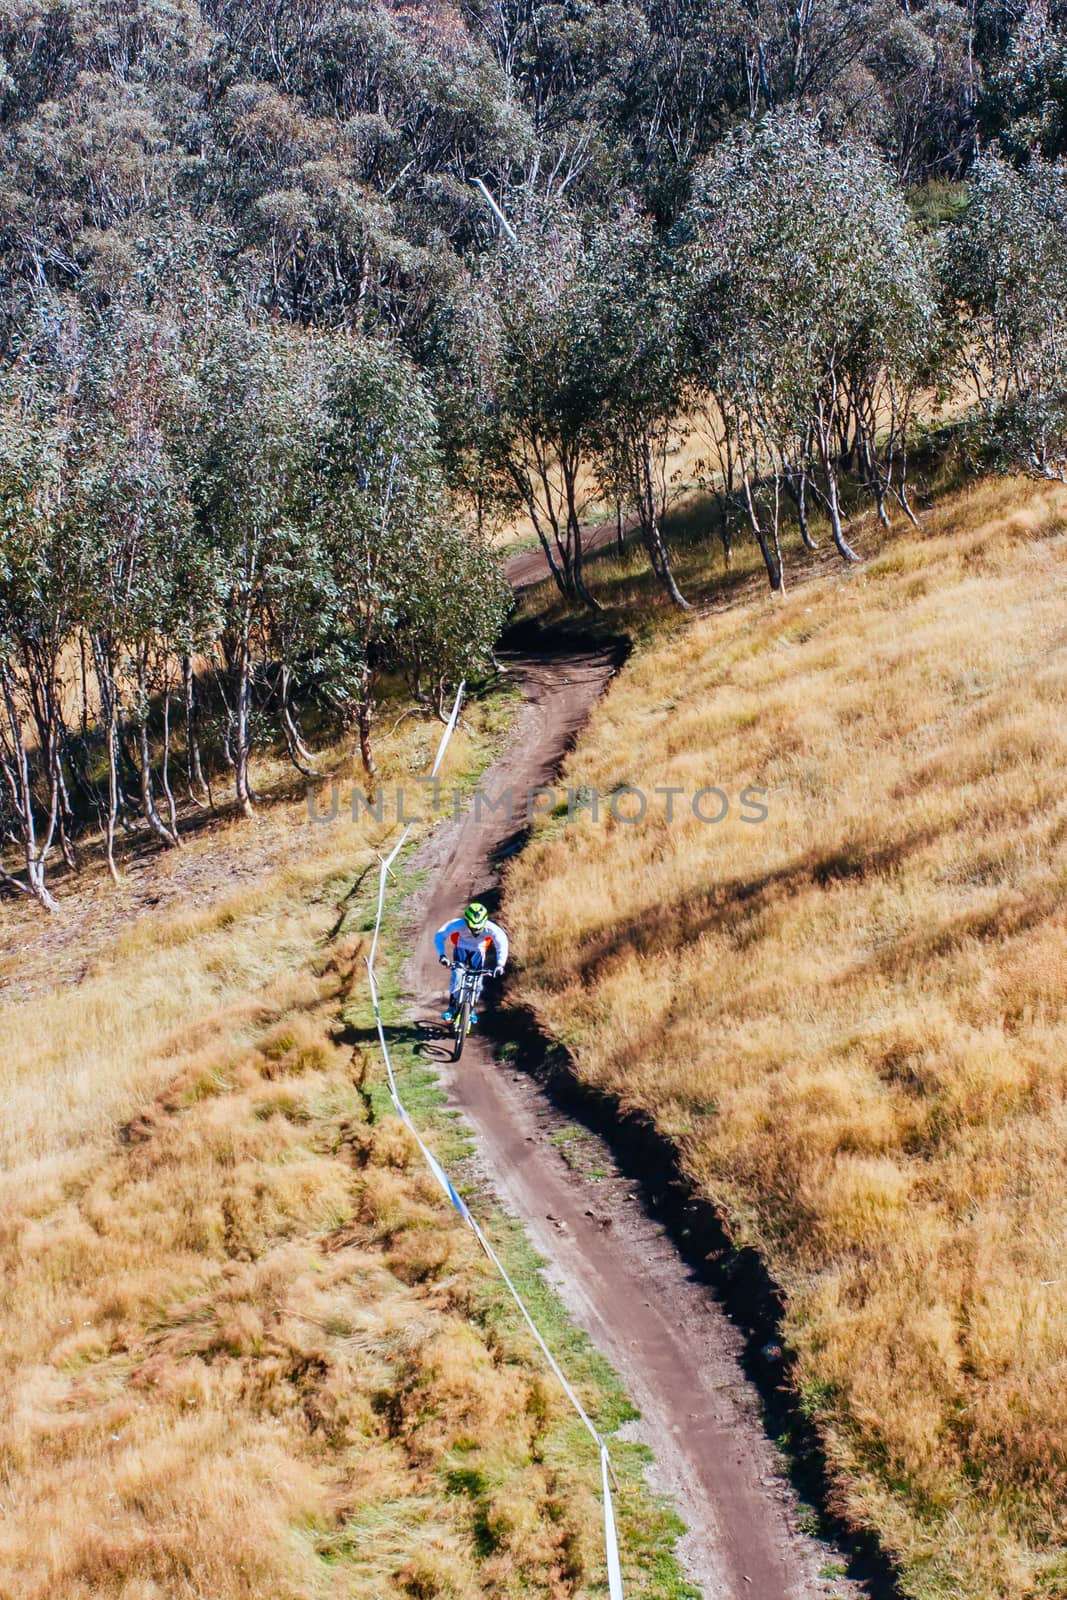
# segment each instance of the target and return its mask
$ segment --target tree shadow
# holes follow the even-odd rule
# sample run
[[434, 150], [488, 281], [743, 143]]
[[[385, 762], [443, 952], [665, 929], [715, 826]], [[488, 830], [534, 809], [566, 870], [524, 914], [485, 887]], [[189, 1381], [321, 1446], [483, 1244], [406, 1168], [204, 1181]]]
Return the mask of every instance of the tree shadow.
[[813, 888], [821, 889], [852, 880], [860, 881], [895, 872], [913, 855], [939, 840], [944, 830], [935, 824], [913, 829], [875, 849], [846, 845], [829, 853], [810, 851], [759, 875], [717, 880], [682, 901], [644, 907], [627, 919], [615, 922], [587, 941], [575, 968], [585, 982], [591, 982], [604, 965], [630, 952], [649, 959], [660, 959], [664, 949], [692, 944], [708, 931], [729, 929], [734, 938], [743, 937], [742, 922], [756, 919], [769, 907], [794, 900]]

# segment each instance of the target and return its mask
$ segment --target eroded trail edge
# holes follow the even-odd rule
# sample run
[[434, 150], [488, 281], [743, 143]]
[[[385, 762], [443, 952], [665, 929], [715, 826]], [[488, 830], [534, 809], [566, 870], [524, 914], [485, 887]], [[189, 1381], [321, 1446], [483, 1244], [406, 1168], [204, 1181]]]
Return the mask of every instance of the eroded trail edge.
[[[565, 1117], [531, 1075], [497, 1060], [485, 1038], [473, 1036], [458, 1067], [452, 1069], [439, 1018], [442, 985], [430, 934], [472, 897], [496, 906], [501, 865], [523, 842], [504, 813], [472, 809], [460, 821], [441, 826], [424, 846], [417, 863], [429, 872], [429, 886], [415, 909], [410, 982], [431, 1055], [453, 1102], [474, 1128], [481, 1160], [497, 1193], [523, 1224], [548, 1265], [549, 1277], [576, 1319], [615, 1367], [643, 1417], [629, 1429], [657, 1453], [651, 1485], [672, 1498], [690, 1529], [680, 1548], [683, 1563], [708, 1600], [799, 1600], [836, 1595], [848, 1600], [871, 1592], [845, 1576], [847, 1557], [801, 1530], [801, 1509], [760, 1419], [760, 1398], [741, 1367], [743, 1339], [710, 1286], [694, 1275], [611, 1152], [588, 1128]], [[564, 654], [512, 656], [507, 669], [523, 691], [523, 704], [507, 747], [482, 781], [490, 797], [509, 787], [518, 795], [555, 779], [561, 761], [616, 668], [609, 652], [573, 650]]]

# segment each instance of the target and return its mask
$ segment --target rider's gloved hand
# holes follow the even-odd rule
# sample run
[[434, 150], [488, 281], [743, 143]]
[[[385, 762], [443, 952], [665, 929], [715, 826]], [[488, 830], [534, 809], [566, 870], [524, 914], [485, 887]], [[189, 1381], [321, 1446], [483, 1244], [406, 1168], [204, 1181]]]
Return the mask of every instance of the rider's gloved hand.
[[449, 960], [445, 955], [440, 955], [438, 959], [440, 964], [447, 967], [451, 965]]
[[502, 978], [505, 968], [501, 965], [498, 965], [493, 971], [492, 976], [495, 978]]

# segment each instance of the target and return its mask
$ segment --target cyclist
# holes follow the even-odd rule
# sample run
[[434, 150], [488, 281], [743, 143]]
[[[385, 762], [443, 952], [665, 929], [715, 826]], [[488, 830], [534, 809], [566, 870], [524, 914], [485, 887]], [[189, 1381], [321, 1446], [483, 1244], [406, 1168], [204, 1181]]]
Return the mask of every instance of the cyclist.
[[[486, 907], [479, 902], [471, 902], [461, 916], [447, 922], [435, 933], [435, 947], [440, 961], [452, 968], [448, 1009], [441, 1014], [446, 1022], [453, 1022], [455, 1013], [453, 1003], [459, 982], [461, 965], [469, 965], [498, 977], [502, 976], [508, 959], [509, 943], [507, 935], [501, 927], [490, 920]], [[493, 962], [489, 964], [489, 950], [493, 949]]]

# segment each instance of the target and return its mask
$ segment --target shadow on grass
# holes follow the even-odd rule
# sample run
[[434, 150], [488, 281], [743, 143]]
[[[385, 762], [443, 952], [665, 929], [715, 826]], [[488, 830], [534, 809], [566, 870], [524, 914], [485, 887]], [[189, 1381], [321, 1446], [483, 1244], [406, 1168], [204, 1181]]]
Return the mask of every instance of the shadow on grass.
[[508, 1067], [531, 1075], [553, 1108], [606, 1144], [622, 1175], [639, 1193], [643, 1210], [663, 1228], [694, 1281], [709, 1289], [743, 1337], [742, 1370], [760, 1395], [764, 1431], [785, 1453], [789, 1478], [799, 1498], [816, 1512], [818, 1534], [832, 1541], [847, 1562], [847, 1578], [864, 1585], [870, 1600], [904, 1600], [893, 1564], [872, 1534], [850, 1528], [833, 1512], [834, 1487], [816, 1428], [804, 1414], [792, 1378], [792, 1365], [781, 1334], [786, 1298], [755, 1249], [734, 1247], [718, 1210], [697, 1192], [682, 1171], [679, 1152], [644, 1113], [623, 1109], [614, 1097], [580, 1082], [567, 1052], [542, 1036], [530, 1011], [517, 1008], [488, 1012], [482, 1029], [496, 1047], [509, 1045]]

